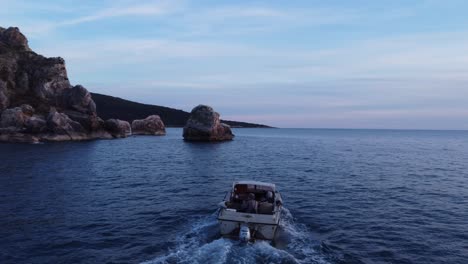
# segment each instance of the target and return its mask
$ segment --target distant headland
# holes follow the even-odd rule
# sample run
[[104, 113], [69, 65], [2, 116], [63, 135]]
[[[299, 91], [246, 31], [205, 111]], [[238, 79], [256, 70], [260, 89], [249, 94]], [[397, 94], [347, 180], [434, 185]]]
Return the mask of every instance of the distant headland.
[[[64, 58], [47, 58], [32, 51], [29, 46], [27, 38], [16, 27], [4, 28], [0, 27], [0, 142], [22, 142], [33, 143], [45, 141], [55, 141], [105, 139], [126, 137], [133, 134], [140, 135], [165, 135], [165, 124], [174, 127], [186, 126], [183, 137], [187, 140], [199, 140], [206, 141], [229, 140], [233, 138], [229, 125], [236, 127], [267, 127], [269, 126], [233, 121], [221, 121], [218, 114], [209, 106], [197, 107], [190, 113], [166, 107], [141, 104], [109, 96], [98, 94], [91, 94], [87, 89], [80, 85], [71, 85], [67, 74]], [[185, 137], [187, 128], [191, 128], [191, 134]], [[199, 136], [207, 131], [209, 136]], [[196, 109], [204, 111], [194, 113]]]
[[[99, 116], [105, 119], [114, 117], [119, 119], [128, 121], [130, 122], [136, 119], [141, 119], [149, 115], [154, 114], [159, 115], [167, 127], [184, 127], [189, 119], [190, 113], [182, 110], [162, 106], [139, 103], [112, 96], [95, 93], [90, 93], [97, 106], [97, 112]], [[259, 124], [226, 120], [222, 120], [220, 121], [234, 128], [271, 128], [270, 126]]]

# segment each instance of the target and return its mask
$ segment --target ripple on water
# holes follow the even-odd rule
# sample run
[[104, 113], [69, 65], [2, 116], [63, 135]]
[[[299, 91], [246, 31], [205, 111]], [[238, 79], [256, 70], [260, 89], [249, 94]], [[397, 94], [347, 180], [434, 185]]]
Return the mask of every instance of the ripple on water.
[[[189, 144], [181, 139], [182, 130], [169, 128], [166, 137], [132, 137], [121, 140], [29, 145], [1, 144], [0, 150], [0, 263], [133, 263], [148, 260], [155, 262], [184, 263], [219, 261], [238, 263], [393, 263], [443, 263], [468, 264], [466, 239], [468, 232], [468, 131], [396, 131], [372, 130], [268, 129], [235, 129], [235, 141], [224, 144]], [[285, 230], [284, 240], [272, 246], [265, 242], [246, 246], [218, 237], [214, 209], [234, 180], [253, 179], [276, 183], [283, 195], [285, 205], [292, 213], [282, 225]]]
[[313, 239], [313, 237], [306, 227], [295, 223], [291, 214], [287, 209], [283, 209], [282, 215], [280, 237], [276, 242], [276, 246], [272, 246], [271, 242], [261, 241], [246, 244], [235, 240], [220, 238], [219, 233], [218, 224], [216, 218], [217, 214], [213, 214], [208, 217], [196, 220], [186, 231], [178, 235], [175, 247], [170, 249], [167, 253], [152, 260], [142, 263], [147, 264], [172, 263], [287, 263], [330, 263], [327, 259], [331, 257], [325, 255], [320, 252], [320, 242]]

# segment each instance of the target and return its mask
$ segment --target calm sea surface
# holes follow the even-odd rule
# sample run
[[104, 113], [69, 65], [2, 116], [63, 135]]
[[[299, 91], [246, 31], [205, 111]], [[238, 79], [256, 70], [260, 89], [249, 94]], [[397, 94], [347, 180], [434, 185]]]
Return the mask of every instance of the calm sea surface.
[[[0, 144], [0, 263], [292, 263], [468, 263], [468, 131], [327, 130], [323, 129], [235, 129], [236, 140], [220, 144], [198, 144], [183, 142], [181, 129], [169, 129], [166, 137], [132, 137], [125, 139], [87, 142], [28, 145]], [[252, 179], [276, 183], [283, 196], [285, 208], [281, 225], [283, 240], [274, 247], [265, 242], [246, 245], [219, 237], [216, 220], [217, 205], [233, 182], [240, 179]]]

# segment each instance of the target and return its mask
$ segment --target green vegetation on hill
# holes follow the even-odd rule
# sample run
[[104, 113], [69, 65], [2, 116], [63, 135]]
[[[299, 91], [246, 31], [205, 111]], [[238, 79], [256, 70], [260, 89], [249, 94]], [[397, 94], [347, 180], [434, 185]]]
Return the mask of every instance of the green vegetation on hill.
[[[183, 127], [188, 119], [190, 114], [184, 111], [163, 106], [151, 105], [134, 102], [111, 96], [94, 93], [91, 93], [92, 97], [97, 107], [97, 114], [104, 119], [115, 118], [130, 122], [136, 119], [143, 119], [150, 115], [158, 114], [159, 115], [167, 127]], [[234, 121], [223, 120], [221, 121], [233, 127], [242, 127], [249, 128], [260, 127], [265, 128], [270, 127], [265, 125]]]

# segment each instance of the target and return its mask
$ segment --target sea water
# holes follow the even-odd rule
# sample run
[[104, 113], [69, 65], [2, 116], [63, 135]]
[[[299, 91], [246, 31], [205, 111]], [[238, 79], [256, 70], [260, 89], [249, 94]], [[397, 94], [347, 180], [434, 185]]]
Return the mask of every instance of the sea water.
[[[468, 263], [468, 131], [357, 130], [299, 129], [234, 129], [236, 137], [232, 142], [216, 143], [189, 143], [182, 140], [182, 129], [172, 128], [162, 137], [142, 136], [116, 140], [38, 144], [0, 144], [0, 263], [284, 263]], [[234, 180], [251, 179], [275, 183], [282, 194], [285, 207], [281, 224], [281, 242], [273, 245], [265, 241], [247, 244], [219, 237], [216, 218], [217, 207]]]

